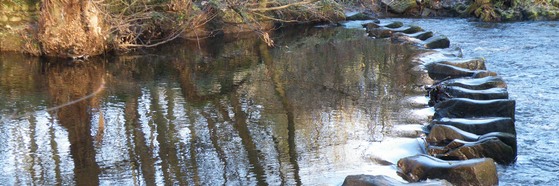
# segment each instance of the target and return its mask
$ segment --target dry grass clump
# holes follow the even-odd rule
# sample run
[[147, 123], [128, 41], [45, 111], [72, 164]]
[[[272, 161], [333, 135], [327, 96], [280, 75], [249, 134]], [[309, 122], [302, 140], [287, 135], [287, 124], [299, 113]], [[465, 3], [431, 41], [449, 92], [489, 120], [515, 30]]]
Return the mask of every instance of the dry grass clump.
[[343, 11], [340, 5], [333, 0], [306, 0], [302, 1], [294, 0], [217, 0], [199, 1], [177, 0], [160, 0], [156, 1], [142, 0], [117, 0], [99, 4], [105, 11], [105, 16], [110, 28], [110, 34], [113, 48], [120, 50], [125, 50], [138, 47], [150, 47], [159, 45], [172, 40], [186, 33], [195, 32], [194, 36], [201, 37], [222, 30], [226, 23], [242, 24], [245, 29], [258, 33], [267, 44], [273, 47], [273, 42], [269, 36], [269, 29], [265, 25], [270, 22], [293, 23], [304, 23], [320, 21], [333, 21], [343, 19]]
[[188, 32], [202, 26], [212, 19], [212, 16], [208, 15], [210, 11], [197, 9], [190, 0], [161, 0], [157, 1], [143, 0], [133, 0], [129, 1], [121, 0], [109, 1], [111, 2], [100, 3], [99, 6], [103, 7], [105, 17], [108, 22], [112, 44], [112, 48], [119, 50], [125, 50], [137, 47], [151, 47], [160, 45], [176, 38], [185, 32]]

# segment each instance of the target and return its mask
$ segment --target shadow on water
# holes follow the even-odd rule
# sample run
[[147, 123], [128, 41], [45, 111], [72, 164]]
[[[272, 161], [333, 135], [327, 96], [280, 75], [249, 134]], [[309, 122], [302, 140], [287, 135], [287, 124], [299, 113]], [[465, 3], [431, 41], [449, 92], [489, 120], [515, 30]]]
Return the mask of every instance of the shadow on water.
[[[372, 162], [358, 153], [360, 145], [383, 139], [394, 124], [400, 122], [401, 98], [421, 94], [413, 89], [414, 76], [410, 72], [411, 66], [407, 61], [414, 54], [410, 48], [364, 37], [364, 31], [338, 28], [306, 28], [278, 31], [274, 36], [277, 46], [270, 49], [256, 37], [249, 36], [243, 39], [218, 38], [197, 43], [179, 42], [151, 51], [146, 55], [130, 55], [113, 58], [97, 58], [75, 63], [49, 61], [9, 54], [0, 54], [0, 115], [0, 164], [3, 170], [0, 174], [0, 181], [13, 184], [68, 185], [132, 184], [207, 185], [280, 185], [337, 184], [347, 173], [360, 171], [363, 164]], [[50, 109], [84, 97], [88, 98], [57, 109]]]

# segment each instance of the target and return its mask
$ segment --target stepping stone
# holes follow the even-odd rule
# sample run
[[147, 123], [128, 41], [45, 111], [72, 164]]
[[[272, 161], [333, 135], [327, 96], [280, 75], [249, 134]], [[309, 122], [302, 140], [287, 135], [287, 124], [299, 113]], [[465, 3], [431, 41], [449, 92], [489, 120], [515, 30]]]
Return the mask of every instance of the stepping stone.
[[405, 185], [414, 186], [452, 186], [452, 184], [445, 180], [431, 180], [428, 182], [409, 183], [405, 183], [390, 177], [383, 175], [368, 175], [362, 174], [360, 175], [350, 175], [346, 177], [342, 185], [343, 186], [400, 186], [407, 186]]
[[437, 84], [448, 86], [455, 86], [473, 90], [482, 90], [494, 88], [507, 88], [507, 84], [505, 82], [501, 77], [491, 76], [486, 76], [488, 77], [478, 78], [458, 78], [446, 80], [439, 83]]
[[485, 59], [483, 58], [475, 58], [471, 59], [461, 59], [455, 60], [441, 61], [435, 63], [440, 63], [462, 68], [472, 70], [486, 70]]
[[480, 78], [490, 76], [497, 76], [497, 74], [496, 73], [485, 70], [472, 70], [458, 67], [451, 65], [440, 63], [431, 63], [424, 65], [425, 68], [428, 72], [429, 77], [430, 77], [435, 80], [445, 80], [451, 78], [462, 78], [466, 77], [475, 78]]
[[424, 41], [424, 47], [430, 49], [438, 49], [447, 48], [450, 46], [450, 42], [448, 38], [445, 36], [441, 35], [437, 35], [437, 36], [430, 37], [430, 38]]
[[[448, 146], [452, 141], [456, 140], [460, 140], [470, 142], [474, 142], [489, 138], [498, 138], [502, 142], [511, 148], [512, 151], [508, 151], [500, 153], [507, 156], [509, 160], [514, 161], [517, 155], [517, 144], [516, 135], [508, 133], [500, 132], [492, 132], [481, 135], [477, 135], [469, 132], [464, 131], [453, 126], [445, 125], [433, 125], [428, 135], [425, 139], [429, 146]], [[435, 147], [435, 151], [440, 152], [436, 149]]]
[[437, 124], [444, 125], [453, 126], [464, 131], [472, 133], [477, 135], [481, 135], [493, 132], [502, 132], [511, 134], [516, 135], [515, 124], [512, 118], [504, 117], [491, 117], [487, 118], [442, 118], [433, 120], [429, 126], [429, 131], [433, 125]]
[[492, 117], [511, 117], [514, 122], [515, 116], [515, 100], [506, 99], [486, 100], [474, 100], [466, 98], [453, 98], [448, 100], [438, 103], [434, 106], [435, 108], [435, 113], [433, 119], [446, 118], [469, 118]]
[[449, 161], [443, 160], [427, 155], [422, 154], [419, 155], [403, 158], [398, 161], [398, 175], [402, 177], [405, 180], [411, 182], [416, 182], [431, 179], [443, 179], [448, 181], [454, 185], [498, 185], [498, 179], [495, 162], [489, 158], [482, 158], [457, 161]]

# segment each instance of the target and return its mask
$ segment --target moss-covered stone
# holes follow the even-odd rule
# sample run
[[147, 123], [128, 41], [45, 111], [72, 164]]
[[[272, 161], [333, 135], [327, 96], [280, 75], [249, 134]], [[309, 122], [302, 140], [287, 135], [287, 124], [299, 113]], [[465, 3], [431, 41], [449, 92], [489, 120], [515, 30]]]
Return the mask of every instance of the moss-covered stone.
[[401, 14], [410, 9], [414, 8], [418, 6], [416, 0], [382, 0], [382, 4], [383, 3], [390, 8], [393, 12]]
[[360, 13], [356, 13], [351, 15], [346, 16], [346, 20], [369, 20], [374, 19], [374, 15], [373, 17], [372, 15], [361, 12], [358, 12]]
[[537, 20], [539, 16], [537, 9], [534, 7], [530, 7], [532, 8], [525, 9], [523, 13], [527, 18], [533, 20]]

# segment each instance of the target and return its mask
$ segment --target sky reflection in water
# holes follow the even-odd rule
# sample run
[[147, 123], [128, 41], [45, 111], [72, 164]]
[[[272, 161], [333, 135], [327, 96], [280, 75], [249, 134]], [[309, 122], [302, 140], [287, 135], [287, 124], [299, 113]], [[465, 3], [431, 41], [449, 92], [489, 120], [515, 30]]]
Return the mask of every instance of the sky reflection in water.
[[[348, 174], [372, 170], [366, 165], [375, 164], [360, 151], [372, 142], [384, 140], [388, 132], [396, 124], [414, 123], [403, 116], [402, 98], [420, 95], [413, 84], [415, 77], [410, 73], [411, 65], [406, 62], [413, 54], [409, 48], [367, 38], [362, 30], [305, 28], [300, 28], [275, 34], [277, 47], [269, 48], [255, 37], [234, 41], [224, 38], [199, 43], [177, 43], [152, 51], [150, 55], [97, 59], [76, 63], [47, 61], [11, 54], [1, 54], [0, 59], [0, 108], [2, 119], [0, 126], [0, 182], [18, 185], [36, 184], [43, 185], [101, 184], [105, 185], [160, 184], [187, 185], [257, 185], [337, 184]], [[89, 99], [51, 111], [44, 110], [78, 99], [94, 92], [102, 86], [104, 90]]]

